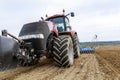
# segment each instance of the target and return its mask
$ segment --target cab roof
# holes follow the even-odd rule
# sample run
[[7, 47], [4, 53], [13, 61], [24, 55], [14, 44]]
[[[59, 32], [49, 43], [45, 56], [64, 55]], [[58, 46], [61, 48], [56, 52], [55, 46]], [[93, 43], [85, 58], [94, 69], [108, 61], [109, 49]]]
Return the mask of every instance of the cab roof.
[[66, 15], [62, 14], [56, 14], [54, 15], [47, 18], [47, 19], [59, 17], [62, 17]]

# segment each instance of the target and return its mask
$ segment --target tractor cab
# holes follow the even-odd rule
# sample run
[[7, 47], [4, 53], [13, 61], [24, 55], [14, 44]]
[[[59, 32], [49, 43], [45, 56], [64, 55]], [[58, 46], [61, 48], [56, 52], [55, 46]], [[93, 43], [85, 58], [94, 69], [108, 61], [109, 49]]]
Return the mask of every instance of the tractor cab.
[[57, 14], [47, 18], [46, 21], [50, 21], [54, 22], [58, 30], [58, 32], [67, 32], [71, 30], [71, 27], [69, 21], [68, 15], [71, 15], [71, 17], [74, 17], [74, 13], [72, 12], [66, 15], [62, 14]]

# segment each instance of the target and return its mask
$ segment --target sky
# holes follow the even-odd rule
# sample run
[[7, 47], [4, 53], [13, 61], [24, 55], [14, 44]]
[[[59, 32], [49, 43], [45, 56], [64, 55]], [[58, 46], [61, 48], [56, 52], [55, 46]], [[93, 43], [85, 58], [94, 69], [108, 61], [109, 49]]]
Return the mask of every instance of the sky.
[[32, 22], [39, 21], [41, 18], [41, 16], [45, 18], [45, 15], [48, 14], [48, 16], [52, 16], [54, 14], [60, 14], [62, 13], [62, 9], [65, 9], [66, 12], [65, 13], [73, 12], [75, 13], [75, 17], [70, 18], [70, 23], [72, 27], [73, 30], [77, 31], [80, 42], [88, 41], [92, 41], [94, 40], [94, 36], [96, 35], [98, 36], [97, 39], [99, 41], [113, 41], [120, 40], [120, 0], [0, 0], [0, 31], [4, 29], [7, 29], [7, 31], [15, 35], [17, 37], [20, 31], [20, 30], [24, 24]]

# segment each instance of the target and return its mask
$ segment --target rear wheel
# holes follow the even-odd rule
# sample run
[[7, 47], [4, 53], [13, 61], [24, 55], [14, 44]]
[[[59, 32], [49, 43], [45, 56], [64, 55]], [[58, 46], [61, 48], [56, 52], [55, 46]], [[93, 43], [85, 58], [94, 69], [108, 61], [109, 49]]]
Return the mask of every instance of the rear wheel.
[[60, 36], [57, 38], [55, 38], [54, 42], [53, 51], [54, 57], [53, 58], [57, 64], [57, 65], [61, 66], [68, 67], [72, 65], [73, 65], [74, 58], [73, 54], [74, 55], [73, 49], [73, 45], [72, 40], [70, 36]]
[[73, 44], [74, 54], [75, 52], [74, 57], [77, 58], [80, 56], [80, 50], [79, 41], [77, 36], [76, 34], [73, 38]]

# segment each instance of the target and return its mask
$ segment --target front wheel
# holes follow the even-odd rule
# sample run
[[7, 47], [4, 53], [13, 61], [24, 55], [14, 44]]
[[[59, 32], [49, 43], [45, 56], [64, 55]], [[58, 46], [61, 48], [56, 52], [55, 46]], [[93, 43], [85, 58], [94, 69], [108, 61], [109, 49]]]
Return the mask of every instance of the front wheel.
[[54, 37], [53, 33], [51, 33], [48, 38], [47, 41], [47, 46], [46, 44], [47, 51], [45, 55], [48, 59], [52, 59], [53, 57], [52, 53], [53, 43]]
[[19, 65], [24, 66], [28, 66], [37, 64], [39, 62], [39, 58], [36, 54], [32, 53], [33, 54], [27, 53], [26, 52], [22, 50], [22, 52], [21, 53], [17, 55], [17, 60], [18, 58]]

